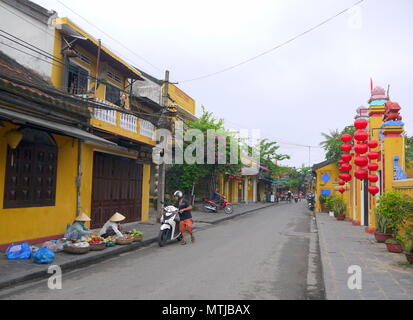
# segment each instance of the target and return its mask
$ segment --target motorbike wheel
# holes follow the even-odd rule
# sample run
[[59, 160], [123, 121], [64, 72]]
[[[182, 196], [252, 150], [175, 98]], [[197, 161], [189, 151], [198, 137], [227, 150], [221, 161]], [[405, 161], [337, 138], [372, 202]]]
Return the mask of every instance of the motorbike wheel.
[[161, 247], [165, 246], [168, 240], [169, 230], [170, 229], [165, 229], [167, 230], [162, 230], [159, 232], [158, 239], [158, 243], [160, 247]]
[[225, 206], [224, 211], [226, 214], [231, 214], [233, 211], [233, 209], [232, 205], [229, 204]]
[[183, 238], [182, 235], [182, 234], [178, 236], [176, 240], [179, 242], [181, 242]]

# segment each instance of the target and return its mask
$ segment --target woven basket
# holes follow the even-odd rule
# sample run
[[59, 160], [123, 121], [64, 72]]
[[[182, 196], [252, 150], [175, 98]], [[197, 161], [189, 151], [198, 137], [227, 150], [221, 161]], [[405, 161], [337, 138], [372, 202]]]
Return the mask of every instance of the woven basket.
[[144, 236], [136, 236], [133, 238], [133, 242], [135, 242], [142, 241], [143, 237]]
[[90, 251], [90, 245], [89, 247], [79, 248], [81, 247], [76, 247], [65, 245], [63, 248], [64, 251], [69, 253], [76, 254], [82, 254], [86, 253]]
[[98, 251], [102, 250], [106, 248], [106, 243], [104, 242], [97, 244], [90, 244], [90, 250], [93, 251]]
[[119, 245], [127, 245], [132, 243], [134, 239], [133, 238], [129, 240], [121, 239], [117, 238], [119, 239], [116, 239], [116, 243]]

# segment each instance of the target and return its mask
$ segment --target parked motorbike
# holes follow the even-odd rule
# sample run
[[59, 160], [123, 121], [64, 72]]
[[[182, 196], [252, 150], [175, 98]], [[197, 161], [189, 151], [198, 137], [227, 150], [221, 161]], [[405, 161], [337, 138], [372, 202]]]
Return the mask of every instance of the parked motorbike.
[[160, 230], [158, 237], [158, 243], [161, 248], [169, 242], [174, 240], [181, 241], [182, 239], [182, 235], [179, 231], [179, 209], [171, 205], [164, 208], [164, 212], [161, 217], [160, 220], [161, 223]]
[[223, 211], [227, 214], [231, 214], [233, 212], [233, 208], [231, 204], [231, 203], [228, 202], [226, 198], [223, 198], [221, 205], [219, 205], [215, 202], [211, 200], [205, 199], [204, 200], [205, 203], [204, 208], [206, 212], [213, 212], [217, 213], [219, 209], [220, 210], [225, 210]]
[[313, 196], [309, 196], [307, 199], [308, 209], [312, 211], [314, 211], [315, 207], [315, 197]]
[[299, 202], [298, 201], [298, 195], [297, 195], [293, 197], [295, 198], [294, 199], [295, 203]]

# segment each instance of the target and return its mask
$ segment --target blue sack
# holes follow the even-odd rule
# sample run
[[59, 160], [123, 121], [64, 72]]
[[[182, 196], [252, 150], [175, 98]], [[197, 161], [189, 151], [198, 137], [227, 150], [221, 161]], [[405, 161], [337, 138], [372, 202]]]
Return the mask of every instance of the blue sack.
[[22, 242], [24, 243], [16, 244], [12, 244], [7, 248], [6, 253], [6, 257], [11, 260], [28, 259], [30, 259], [31, 255], [31, 249], [28, 243], [26, 242]]
[[38, 264], [49, 264], [53, 262], [55, 258], [55, 254], [53, 251], [46, 247], [42, 247], [44, 248], [40, 248], [34, 255], [34, 262]]

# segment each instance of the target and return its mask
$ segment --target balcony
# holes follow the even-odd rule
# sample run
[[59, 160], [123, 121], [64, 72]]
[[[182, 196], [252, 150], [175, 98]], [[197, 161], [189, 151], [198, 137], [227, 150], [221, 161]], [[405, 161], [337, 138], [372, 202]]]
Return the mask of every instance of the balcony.
[[[139, 118], [134, 115], [121, 112], [114, 110], [108, 110], [97, 108], [95, 107], [91, 121], [91, 124], [95, 127], [105, 131], [114, 133], [118, 135], [124, 136], [137, 141], [152, 145], [155, 145], [155, 126], [149, 121]], [[96, 99], [96, 102], [112, 107], [118, 107], [106, 101], [100, 99]]]

